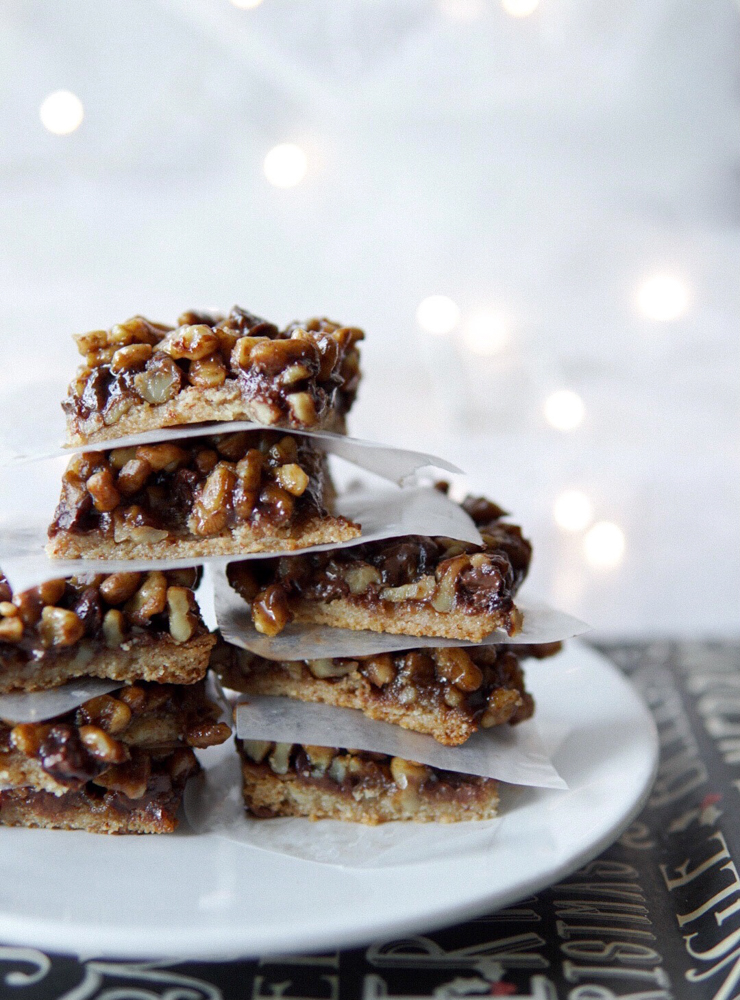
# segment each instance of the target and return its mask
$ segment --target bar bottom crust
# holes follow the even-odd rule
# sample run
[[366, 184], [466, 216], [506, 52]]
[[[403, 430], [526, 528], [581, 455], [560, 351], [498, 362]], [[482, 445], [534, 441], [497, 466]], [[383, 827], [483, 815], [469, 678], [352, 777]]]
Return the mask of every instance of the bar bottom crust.
[[[367, 717], [396, 725], [409, 730], [431, 735], [442, 744], [456, 746], [465, 743], [480, 727], [479, 716], [483, 714], [484, 706], [477, 712], [465, 708], [447, 705], [440, 699], [435, 703], [418, 699], [415, 703], [407, 704], [394, 697], [387, 697], [359, 673], [327, 680], [317, 678], [301, 663], [270, 662], [254, 665], [246, 672], [231, 664], [217, 670], [225, 686], [245, 694], [287, 697], [308, 702], [321, 703], [362, 711]], [[501, 699], [501, 725], [531, 716], [531, 698], [524, 689], [499, 688]]]
[[114, 541], [99, 531], [78, 534], [61, 530], [45, 547], [50, 558], [69, 559], [127, 559], [150, 558], [154, 559], [195, 558], [205, 556], [234, 555], [298, 550], [316, 545], [336, 543], [358, 538], [361, 533], [360, 526], [340, 516], [328, 515], [324, 517], [307, 518], [300, 526], [281, 526], [241, 525], [215, 536], [199, 538], [189, 535], [179, 537], [173, 534], [167, 538], [157, 542]]
[[59, 796], [47, 791], [30, 788], [9, 789], [0, 792], [0, 825], [54, 829], [78, 830], [104, 834], [153, 834], [174, 832], [178, 823], [178, 812], [184, 789], [184, 783], [159, 790], [154, 786], [139, 800], [131, 800], [114, 793], [106, 793], [99, 797], [93, 797], [84, 789]]
[[373, 606], [365, 606], [345, 598], [338, 598], [330, 602], [322, 602], [303, 599], [290, 599], [290, 608], [297, 622], [329, 625], [333, 627], [417, 636], [431, 636], [479, 642], [499, 627], [512, 637], [520, 631], [523, 617], [515, 606], [494, 613], [472, 614], [459, 611], [440, 613], [427, 606], [414, 606], [413, 601], [399, 602], [381, 601]]
[[13, 655], [0, 659], [0, 694], [23, 690], [33, 691], [61, 685], [74, 678], [82, 676], [124, 681], [142, 680], [176, 684], [193, 684], [205, 676], [211, 651], [216, 641], [215, 636], [207, 633], [181, 644], [176, 643], [167, 633], [154, 639], [132, 640], [123, 647], [109, 649], [92, 643], [82, 643], [68, 651], [56, 651], [38, 660], [28, 659]]
[[303, 817], [312, 820], [329, 819], [373, 825], [394, 821], [435, 822], [444, 823], [490, 819], [496, 816], [499, 798], [497, 781], [470, 776], [466, 783], [453, 788], [442, 783], [435, 789], [428, 787], [416, 793], [408, 789], [358, 786], [351, 794], [337, 786], [334, 790], [323, 783], [311, 783], [290, 772], [283, 775], [275, 774], [268, 766], [256, 764], [242, 757], [244, 802], [248, 813], [261, 818], [288, 817]]
[[[76, 416], [67, 416], [67, 445], [71, 447], [96, 444], [162, 428], [201, 423], [241, 421], [252, 421], [268, 428], [292, 430], [294, 425], [289, 421], [279, 421], [274, 424], [264, 424], [264, 410], [244, 398], [236, 382], [216, 388], [205, 389], [192, 387], [184, 388], [172, 401], [157, 405], [146, 403], [135, 404], [114, 423], [108, 426], [99, 412], [84, 420]], [[310, 429], [345, 434], [346, 430], [345, 418], [334, 409], [329, 409], [323, 419]]]
[[244, 680], [236, 673], [222, 675], [225, 685], [248, 694], [274, 696], [284, 696], [304, 701], [321, 703], [359, 710], [370, 718], [390, 723], [409, 730], [431, 735], [439, 742], [448, 745], [461, 745], [478, 730], [477, 720], [459, 709], [448, 707], [443, 710], [435, 706], [409, 706], [378, 698], [371, 684], [365, 679], [356, 684], [351, 678], [339, 678], [330, 682], [313, 678], [308, 671], [303, 671], [303, 677], [296, 679], [284, 672], [256, 673]]

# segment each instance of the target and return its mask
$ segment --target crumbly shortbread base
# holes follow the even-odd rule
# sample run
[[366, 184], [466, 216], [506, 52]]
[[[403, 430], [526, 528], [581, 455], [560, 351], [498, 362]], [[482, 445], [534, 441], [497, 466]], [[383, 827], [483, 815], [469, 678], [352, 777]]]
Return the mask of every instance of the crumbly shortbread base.
[[39, 761], [29, 757], [12, 748], [0, 752], [0, 788], [5, 786], [13, 788], [30, 788], [40, 791], [45, 791], [53, 795], [58, 796], [69, 793], [70, 789], [68, 785], [64, 785], [45, 772]]
[[36, 691], [59, 686], [76, 677], [84, 676], [123, 681], [135, 681], [140, 680], [189, 685], [201, 680], [205, 675], [216, 637], [208, 633], [181, 644], [176, 643], [167, 633], [157, 638], [138, 643], [133, 639], [123, 647], [110, 649], [85, 641], [67, 651], [52, 651], [46, 659], [21, 661], [16, 655], [0, 656], [0, 695], [15, 691]]
[[360, 673], [327, 680], [314, 677], [310, 671], [297, 662], [291, 663], [292, 673], [276, 661], [269, 669], [251, 669], [247, 674], [232, 664], [220, 672], [223, 682], [227, 687], [246, 694], [284, 696], [307, 702], [317, 702], [360, 710], [370, 718], [398, 725], [405, 729], [431, 735], [442, 744], [456, 746], [465, 743], [479, 728], [476, 716], [460, 708], [450, 706], [406, 705], [379, 697], [378, 690]]
[[443, 796], [428, 792], [410, 793], [410, 789], [390, 791], [371, 787], [358, 789], [351, 795], [310, 784], [289, 773], [278, 776], [267, 767], [242, 760], [244, 801], [247, 809], [261, 815], [306, 817], [312, 820], [330, 819], [374, 825], [391, 821], [437, 822], [444, 823], [489, 819], [496, 816], [499, 798], [497, 782], [492, 779], [474, 778], [464, 788]]
[[172, 534], [162, 541], [145, 543], [128, 540], [116, 543], [98, 530], [83, 534], [60, 531], [45, 547], [50, 558], [78, 559], [143, 559], [198, 558], [206, 556], [231, 555], [292, 551], [316, 545], [336, 543], [357, 538], [361, 533], [360, 526], [342, 517], [328, 516], [308, 518], [298, 526], [264, 528], [260, 526], [241, 525], [215, 536], [199, 538], [191, 535], [179, 536]]
[[106, 798], [96, 801], [89, 799], [84, 792], [69, 792], [59, 796], [32, 787], [0, 792], [0, 825], [54, 829], [80, 830], [104, 834], [153, 834], [174, 832], [178, 823], [177, 815], [182, 797], [182, 789], [173, 789], [165, 793], [151, 795], [139, 806], [136, 800], [127, 800], [127, 810], [116, 809]]
[[324, 430], [346, 434], [345, 419], [334, 410], [329, 410], [322, 421], [311, 427], [304, 427], [287, 419], [266, 425], [264, 404], [247, 402], [243, 399], [236, 381], [218, 388], [202, 389], [190, 386], [184, 389], [171, 401], [156, 406], [142, 401], [134, 405], [114, 423], [106, 425], [101, 414], [95, 413], [85, 420], [67, 415], [67, 437], [66, 446], [73, 447], [96, 444], [152, 430], [188, 424], [242, 420], [255, 422], [267, 427], [291, 429]]
[[493, 631], [501, 627], [512, 637], [521, 629], [522, 617], [517, 607], [491, 614], [470, 614], [460, 611], [441, 613], [426, 605], [415, 606], [413, 601], [392, 602], [382, 601], [372, 607], [360, 605], [347, 598], [338, 598], [329, 602], [292, 598], [289, 602], [296, 621], [303, 623], [325, 624], [333, 627], [417, 636], [430, 636], [480, 642]]
[[[73, 781], [66, 783], [59, 781], [45, 770], [38, 758], [29, 757], [11, 745], [0, 749], [0, 787], [27, 788], [46, 791], [57, 796], [63, 795], [80, 787], [80, 782]], [[140, 752], [155, 751], [161, 753], [165, 747], [172, 751], [185, 746], [182, 735], [187, 719], [176, 713], [171, 713], [166, 716], [142, 716], [138, 725], [138, 733], [136, 723], [132, 727], [134, 739], [133, 744]], [[124, 738], [122, 742], [130, 742]]]

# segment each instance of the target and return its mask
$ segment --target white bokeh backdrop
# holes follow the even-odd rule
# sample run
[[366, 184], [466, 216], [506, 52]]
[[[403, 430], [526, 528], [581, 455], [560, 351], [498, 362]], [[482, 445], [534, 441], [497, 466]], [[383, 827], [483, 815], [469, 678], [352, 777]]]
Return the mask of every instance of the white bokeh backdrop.
[[[437, 451], [468, 469], [471, 487], [487, 491], [517, 515], [537, 545], [532, 583], [552, 600], [609, 633], [722, 635], [738, 629], [738, 260], [738, 9], [727, 0], [541, 0], [529, 17], [512, 17], [499, 0], [270, 0], [243, 10], [226, 0], [164, 0], [112, 5], [94, 0], [5, 0], [0, 11], [0, 237], [2, 249], [0, 393], [14, 392], [47, 375], [71, 374], [77, 359], [69, 334], [113, 323], [137, 312], [170, 322], [186, 307], [245, 307], [281, 322], [318, 313], [366, 328], [363, 389], [351, 422], [354, 434]], [[58, 89], [77, 95], [85, 113], [78, 128], [59, 136], [43, 125], [38, 108]], [[269, 150], [286, 142], [305, 153], [305, 174], [290, 188], [271, 185], [262, 167]], [[417, 321], [418, 304], [430, 295], [447, 295], [459, 308], [459, 320], [447, 334], [428, 334]], [[543, 411], [546, 398], [564, 389], [579, 395], [583, 417], [570, 431], [554, 428]], [[577, 531], [558, 526], [552, 509], [564, 490], [578, 490], [591, 502]], [[642, 286], [657, 274], [673, 278], [673, 285]], [[1, 417], [6, 432], [14, 419], [6, 406]]]

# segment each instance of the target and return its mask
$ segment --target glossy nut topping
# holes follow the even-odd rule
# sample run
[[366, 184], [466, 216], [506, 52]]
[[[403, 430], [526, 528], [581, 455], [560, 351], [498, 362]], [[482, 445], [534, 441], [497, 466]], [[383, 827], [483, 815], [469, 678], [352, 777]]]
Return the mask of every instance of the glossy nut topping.
[[14, 596], [7, 580], [0, 574], [0, 653], [11, 647], [33, 654], [71, 648], [84, 639], [95, 639], [111, 649], [138, 635], [166, 633], [176, 642], [181, 643], [206, 632], [192, 589], [197, 582], [198, 570], [183, 570], [87, 575], [51, 581]]
[[98, 330], [74, 337], [85, 362], [72, 382], [64, 407], [70, 419], [84, 422], [91, 418], [111, 427], [136, 405], [163, 406], [187, 390], [218, 390], [224, 388], [237, 392], [250, 407], [253, 418], [267, 425], [314, 427], [332, 413], [342, 417], [353, 403], [360, 377], [358, 343], [365, 336], [361, 330], [318, 318], [291, 324], [281, 331], [274, 325], [236, 306], [227, 317], [195, 312], [181, 314], [175, 329], [137, 316], [108, 330]]
[[283, 526], [295, 523], [312, 514], [322, 514], [326, 456], [308, 440], [272, 431], [252, 431], [216, 435], [183, 441], [180, 445], [171, 442], [74, 455], [64, 475], [62, 493], [49, 534], [100, 532], [116, 541], [157, 542], [172, 536], [210, 537], [243, 523]]

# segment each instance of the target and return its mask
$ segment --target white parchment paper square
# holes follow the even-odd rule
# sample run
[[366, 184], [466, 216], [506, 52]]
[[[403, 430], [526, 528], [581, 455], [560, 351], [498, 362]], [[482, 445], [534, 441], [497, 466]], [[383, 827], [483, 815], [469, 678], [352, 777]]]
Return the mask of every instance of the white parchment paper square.
[[[60, 482], [65, 463], [55, 460], [0, 469], [0, 567], [17, 593], [50, 579], [85, 573], [107, 573], [151, 569], [165, 569], [203, 564], [223, 567], [238, 559], [266, 558], [271, 555], [290, 554], [281, 552], [171, 559], [139, 559], [51, 560], [46, 555], [47, 529], [59, 498]], [[341, 543], [331, 543], [298, 550], [304, 552], [350, 547], [364, 542], [410, 534], [442, 535], [480, 544], [480, 535], [472, 519], [459, 505], [437, 490], [429, 486], [389, 487], [364, 487], [349, 491], [337, 499], [337, 512], [361, 524], [363, 533], [360, 538]]]
[[359, 710], [272, 696], [242, 696], [235, 710], [236, 734], [239, 738], [332, 747], [350, 747], [414, 761], [440, 769], [498, 779], [509, 783], [550, 788], [567, 788], [547, 754], [533, 719], [512, 726], [507, 724], [478, 731], [460, 746], [448, 746], [440, 743], [430, 735], [411, 731], [389, 723], [368, 718]]
[[109, 693], [122, 687], [123, 683], [119, 681], [84, 677], [55, 688], [33, 692], [22, 692], [0, 695], [0, 719], [10, 723], [30, 723], [44, 721], [67, 713], [77, 708], [85, 702], [100, 695]]
[[261, 425], [251, 421], [212, 422], [151, 430], [106, 441], [94, 446], [63, 447], [65, 423], [61, 402], [67, 396], [67, 384], [55, 379], [37, 386], [34, 390], [13, 391], [0, 396], [0, 406], [6, 413], [13, 413], [14, 419], [0, 426], [0, 451], [7, 450], [11, 464], [64, 457], [68, 460], [72, 453], [117, 448], [248, 430], [269, 430], [312, 438], [326, 451], [376, 475], [399, 483], [412, 477], [423, 469], [439, 469], [454, 473], [462, 472], [458, 466], [438, 456], [325, 431], [302, 430]]
[[[184, 802], [187, 820], [196, 833], [206, 833], [268, 852], [346, 868], [368, 868], [418, 864], [455, 855], [487, 853], [494, 844], [501, 819], [444, 824], [404, 822], [391, 822], [372, 827], [357, 823], [323, 820], [314, 822], [301, 818], [256, 819], [245, 814], [240, 759], [230, 741], [222, 746], [196, 752], [204, 771], [187, 785]], [[517, 773], [516, 757], [526, 758], [528, 746], [538, 760], [544, 778], [541, 787], [566, 788], [545, 750], [535, 724], [530, 720], [517, 727], [503, 727], [511, 732], [500, 741], [503, 750], [499, 755], [498, 776]], [[501, 784], [502, 810], [510, 805], [518, 790], [513, 785]], [[568, 736], [562, 726], [547, 740], [554, 747]], [[280, 701], [305, 708], [315, 707], [285, 699], [260, 699], [264, 702]], [[373, 727], [384, 728], [386, 724], [365, 720]], [[444, 751], [455, 753], [463, 748], [445, 748], [437, 744]], [[436, 741], [421, 734], [407, 734], [425, 740]], [[330, 706], [320, 706], [336, 712], [350, 712]], [[483, 749], [477, 755], [483, 760], [486, 755]], [[329, 731], [336, 737], [337, 731], [332, 727]], [[326, 731], [313, 730], [313, 736]], [[283, 729], [282, 735], [290, 735], [290, 731]]]

